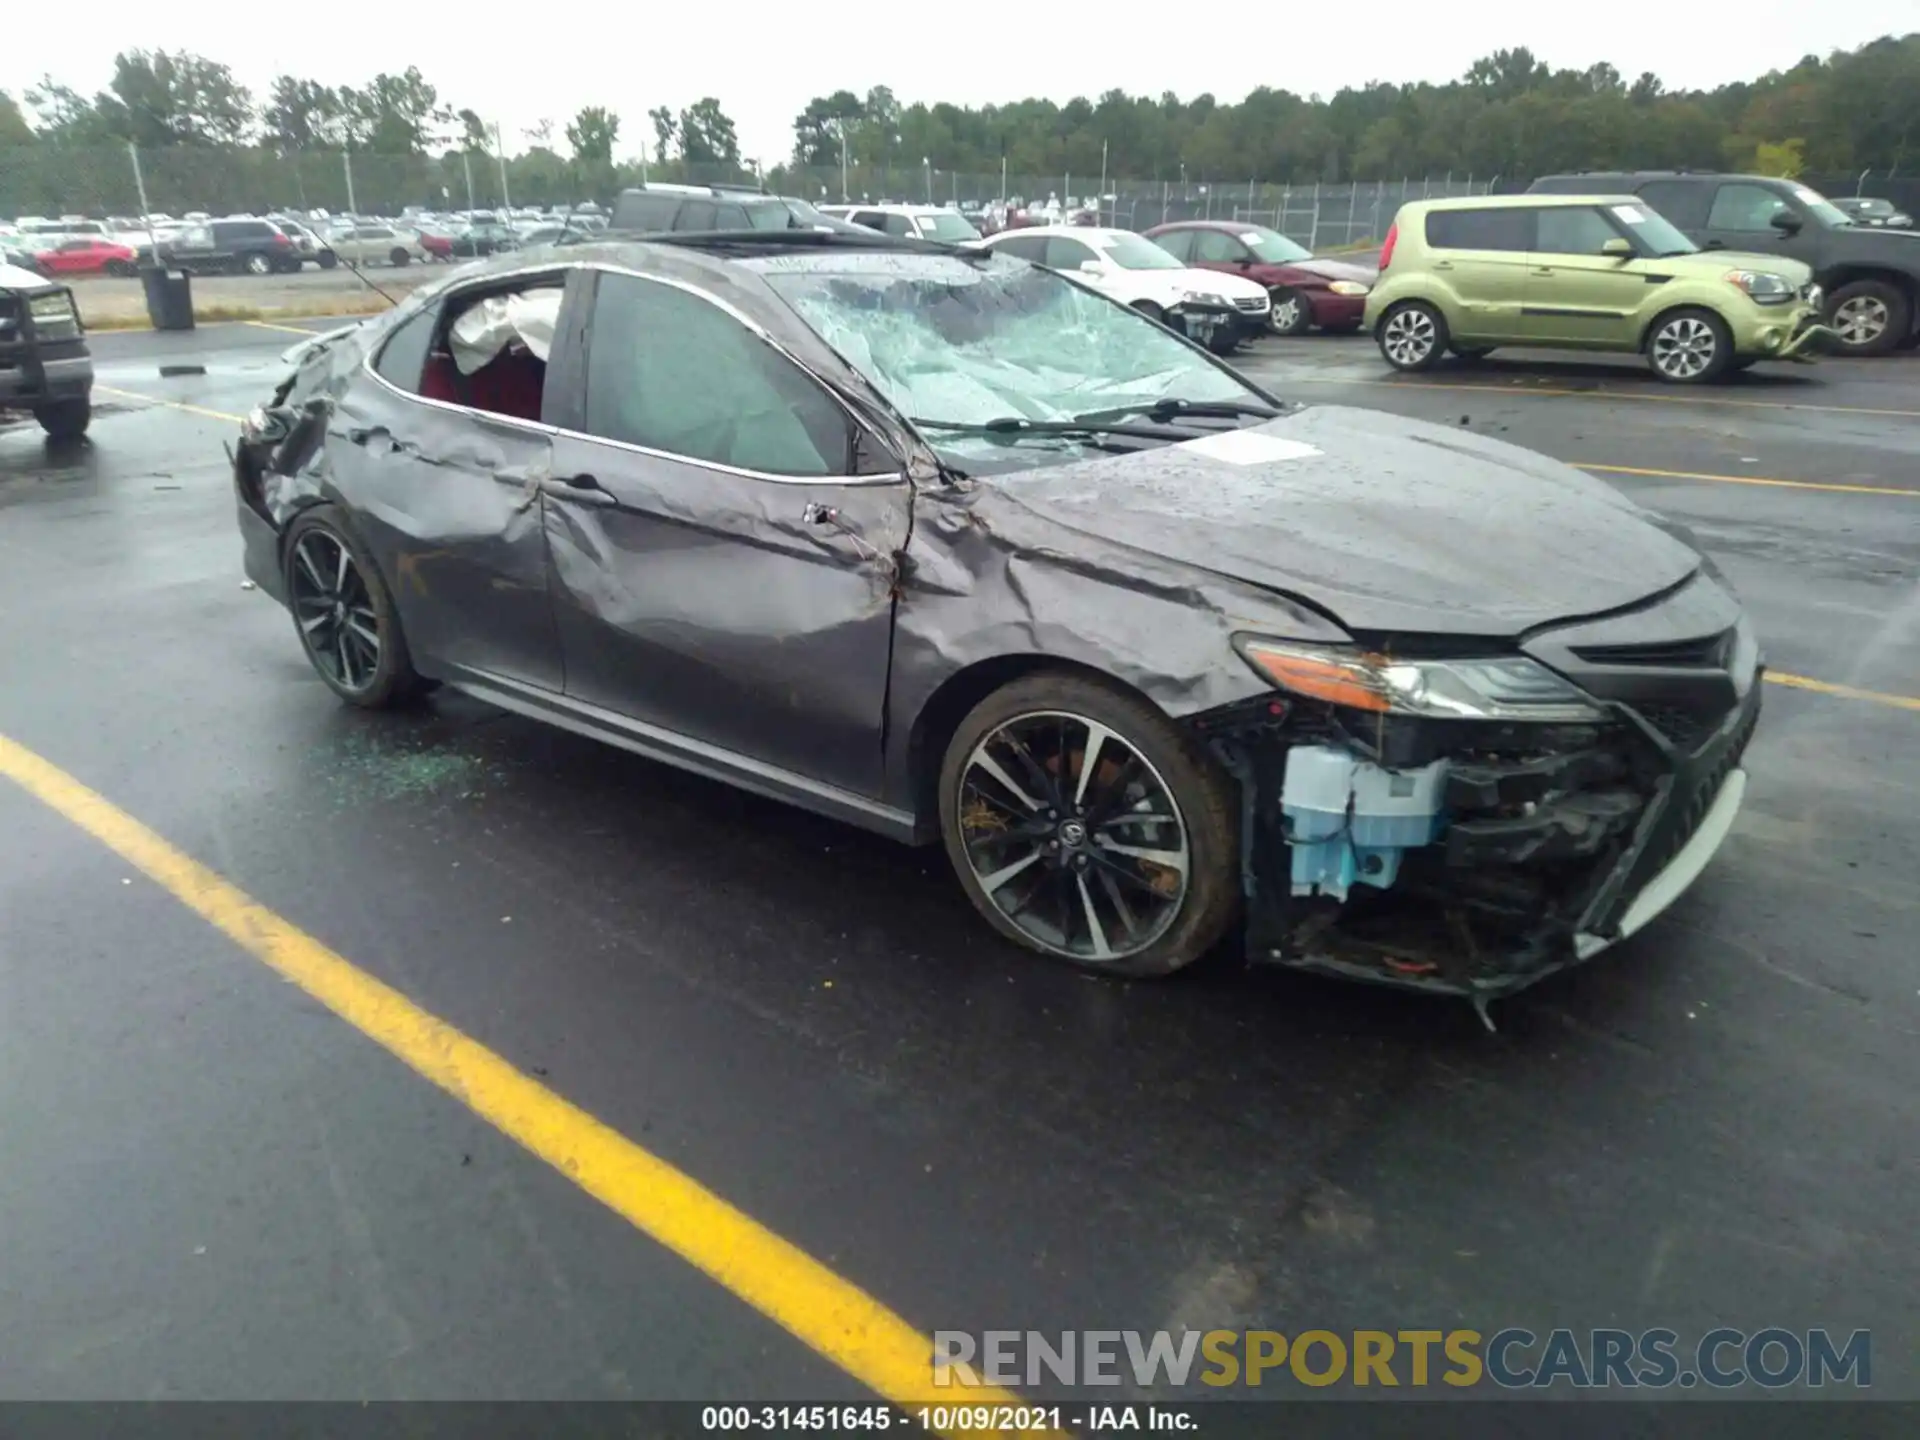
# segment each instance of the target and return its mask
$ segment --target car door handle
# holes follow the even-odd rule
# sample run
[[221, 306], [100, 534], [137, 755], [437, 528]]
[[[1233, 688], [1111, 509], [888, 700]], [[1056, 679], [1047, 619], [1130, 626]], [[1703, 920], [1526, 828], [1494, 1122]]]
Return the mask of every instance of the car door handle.
[[1435, 261], [1431, 268], [1438, 270], [1452, 270], [1454, 267], [1452, 262], [1443, 260]]
[[1549, 276], [1555, 273], [1554, 268], [1545, 266], [1534, 267], [1531, 273], [1542, 276]]

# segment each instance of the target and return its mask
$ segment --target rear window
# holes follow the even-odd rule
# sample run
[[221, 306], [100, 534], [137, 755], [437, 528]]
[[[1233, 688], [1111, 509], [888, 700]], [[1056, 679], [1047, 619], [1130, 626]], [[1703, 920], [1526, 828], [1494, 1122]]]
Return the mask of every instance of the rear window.
[[716, 228], [718, 208], [712, 201], [691, 200], [684, 203], [673, 223], [673, 229], [677, 231], [710, 231]]
[[1462, 250], [1527, 251], [1532, 243], [1532, 212], [1518, 207], [1432, 211], [1425, 218], [1425, 239], [1429, 248]]

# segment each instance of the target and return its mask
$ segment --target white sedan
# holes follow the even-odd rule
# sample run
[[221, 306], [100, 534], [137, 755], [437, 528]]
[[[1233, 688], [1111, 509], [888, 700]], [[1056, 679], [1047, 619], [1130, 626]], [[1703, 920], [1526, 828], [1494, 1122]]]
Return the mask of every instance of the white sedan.
[[999, 233], [983, 243], [988, 247], [1060, 272], [1185, 333], [1221, 355], [1229, 352], [1242, 340], [1266, 330], [1272, 301], [1264, 286], [1242, 277], [1188, 267], [1151, 241], [1131, 231], [1081, 226], [1054, 225], [1020, 228]]
[[385, 225], [364, 224], [336, 227], [329, 235], [327, 243], [342, 260], [358, 265], [377, 264], [405, 265], [412, 262], [424, 262], [429, 258], [417, 235]]

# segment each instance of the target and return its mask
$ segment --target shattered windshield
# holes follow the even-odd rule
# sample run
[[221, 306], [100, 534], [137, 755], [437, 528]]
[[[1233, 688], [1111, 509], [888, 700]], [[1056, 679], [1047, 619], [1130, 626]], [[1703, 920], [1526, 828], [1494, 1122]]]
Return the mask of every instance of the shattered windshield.
[[[980, 425], [1013, 417], [1030, 422], [1058, 422], [1171, 397], [1193, 402], [1264, 402], [1233, 375], [1153, 321], [1046, 270], [1004, 256], [952, 259], [867, 253], [829, 258], [785, 257], [757, 262], [772, 287], [834, 350], [866, 377], [906, 416], [958, 425]], [[975, 457], [1007, 454], [1000, 440], [935, 431], [929, 437], [937, 449]], [[1021, 463], [1074, 458], [1083, 443], [1065, 435], [1019, 446]]]

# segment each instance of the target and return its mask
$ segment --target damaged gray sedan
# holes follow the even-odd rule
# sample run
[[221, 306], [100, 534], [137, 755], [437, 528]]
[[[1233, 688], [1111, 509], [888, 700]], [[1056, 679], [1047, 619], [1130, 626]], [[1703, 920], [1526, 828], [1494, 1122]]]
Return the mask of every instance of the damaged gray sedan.
[[1508, 992], [1634, 933], [1694, 881], [1727, 834], [1745, 787], [1740, 761], [1758, 714], [1760, 655], [1738, 603], [1684, 533], [1571, 467], [1486, 438], [1372, 411], [1281, 402], [1156, 322], [1024, 261], [872, 235], [768, 232], [610, 243], [498, 258], [416, 292], [382, 320], [317, 341], [245, 428], [234, 466], [248, 575], [284, 605], [320, 678], [350, 704], [384, 707], [440, 682], [517, 712], [909, 841], [943, 844], [970, 899], [995, 930], [1031, 950], [1115, 975], [1165, 975], [1239, 929], [1250, 958], [1475, 997]]

